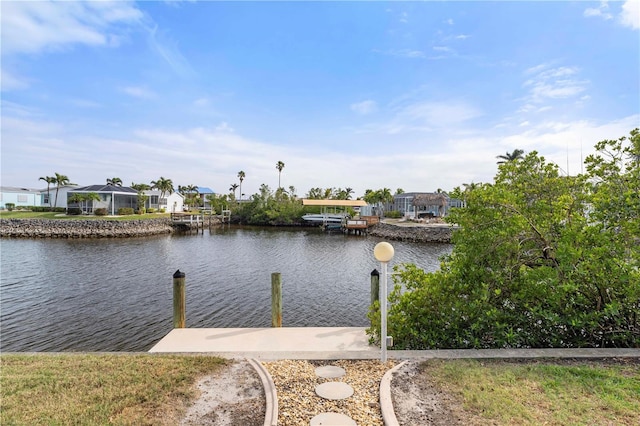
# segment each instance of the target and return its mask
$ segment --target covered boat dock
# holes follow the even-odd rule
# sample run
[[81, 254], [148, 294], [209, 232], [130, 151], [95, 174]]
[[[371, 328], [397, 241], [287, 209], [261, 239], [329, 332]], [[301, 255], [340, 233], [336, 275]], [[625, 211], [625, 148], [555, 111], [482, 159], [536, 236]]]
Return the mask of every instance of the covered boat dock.
[[[359, 212], [359, 208], [367, 206], [367, 202], [363, 200], [345, 200], [323, 199], [302, 199], [303, 206], [317, 206], [321, 208], [321, 214], [328, 215], [336, 215], [348, 208], [354, 208]], [[378, 216], [360, 216], [359, 214], [353, 218], [345, 217], [341, 224], [331, 223], [322, 223], [323, 228], [327, 230], [333, 230], [338, 229], [346, 233], [365, 233], [369, 227], [379, 222]]]

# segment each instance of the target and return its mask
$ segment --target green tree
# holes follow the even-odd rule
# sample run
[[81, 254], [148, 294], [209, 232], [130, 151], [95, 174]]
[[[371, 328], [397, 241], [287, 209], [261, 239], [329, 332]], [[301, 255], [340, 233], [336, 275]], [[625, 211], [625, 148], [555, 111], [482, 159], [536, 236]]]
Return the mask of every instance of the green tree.
[[57, 202], [59, 190], [62, 186], [71, 185], [72, 185], [68, 176], [60, 174], [56, 172], [55, 173], [56, 195], [55, 194], [54, 208], [57, 207]]
[[285, 166], [285, 163], [281, 161], [278, 161], [276, 165], [276, 169], [278, 170], [278, 188], [282, 187], [281, 186], [280, 180], [281, 176], [281, 173]]
[[296, 189], [295, 186], [291, 185], [289, 187], [289, 195], [292, 200], [295, 200], [297, 197], [296, 193]]
[[111, 178], [107, 178], [106, 181], [107, 185], [110, 185], [117, 186], [121, 187], [123, 182], [122, 181], [119, 177], [115, 177]]
[[[633, 130], [630, 137], [596, 144], [598, 153], [586, 159], [587, 175], [561, 176], [558, 167], [532, 151], [520, 160], [501, 164], [493, 183], [454, 189], [452, 196], [466, 199], [466, 208], [451, 210], [447, 220], [460, 226], [453, 236], [454, 247], [452, 253], [444, 258], [439, 272], [427, 273], [410, 264], [397, 267], [398, 284], [390, 297], [389, 330], [398, 348], [424, 349], [429, 348], [577, 347], [640, 347], [640, 249], [640, 173], [638, 165], [628, 159], [640, 151], [639, 131]], [[375, 336], [378, 326], [374, 324], [371, 331]]]
[[156, 189], [160, 191], [160, 198], [164, 200], [166, 193], [171, 194], [174, 192], [174, 188], [172, 180], [162, 177], [155, 181], [151, 181], [151, 188]]
[[178, 192], [184, 196], [185, 200], [185, 204], [188, 206], [192, 206], [197, 207], [201, 205], [202, 201], [198, 192], [198, 187], [192, 184], [188, 184], [190, 185], [178, 186]]
[[242, 200], [242, 183], [246, 176], [244, 171], [239, 171], [237, 176], [238, 176], [240, 184], [239, 185], [240, 200]]
[[213, 211], [219, 213], [223, 211], [228, 209], [229, 203], [230, 202], [229, 195], [225, 194], [224, 195], [214, 194], [207, 194], [206, 199], [209, 203]]
[[138, 211], [145, 207], [146, 202], [150, 196], [145, 195], [144, 192], [151, 189], [150, 185], [143, 183], [136, 184], [132, 182], [131, 188], [137, 190], [137, 199]]
[[151, 189], [151, 186], [147, 184], [143, 183], [136, 184], [132, 182], [131, 186], [130, 187], [135, 190], [139, 192], [143, 192]]
[[73, 204], [77, 204], [82, 211], [82, 205], [81, 205], [85, 198], [85, 194], [83, 193], [74, 193], [68, 196], [68, 203]]
[[325, 192], [321, 189], [323, 188], [315, 187], [315, 188], [311, 188], [306, 195], [307, 200], [308, 199], [322, 199]]
[[511, 162], [519, 160], [523, 158], [524, 151], [520, 149], [516, 149], [511, 153], [507, 151], [506, 154], [495, 157], [501, 160], [496, 163], [499, 164], [503, 164], [507, 162]]
[[236, 198], [236, 190], [238, 189], [239, 185], [235, 183], [231, 184], [229, 191], [233, 193], [233, 196], [235, 200]]
[[87, 193], [74, 193], [69, 196], [68, 201], [71, 203], [78, 204], [81, 211], [84, 212], [86, 211], [88, 207], [87, 203], [90, 201], [100, 201], [100, 195], [94, 192], [89, 192]]
[[44, 180], [47, 184], [47, 196], [49, 207], [51, 207], [50, 190], [50, 186], [51, 184], [55, 184], [57, 182], [55, 177], [47, 176], [43, 177], [40, 177], [39, 180]]

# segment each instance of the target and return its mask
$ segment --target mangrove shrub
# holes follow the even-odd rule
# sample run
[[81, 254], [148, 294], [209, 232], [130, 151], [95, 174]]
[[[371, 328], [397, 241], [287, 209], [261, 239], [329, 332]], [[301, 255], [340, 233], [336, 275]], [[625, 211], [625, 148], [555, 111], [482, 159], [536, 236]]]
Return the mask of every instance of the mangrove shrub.
[[[395, 286], [389, 300], [388, 328], [398, 349], [573, 347], [640, 347], [640, 132], [635, 128], [629, 137], [599, 142], [596, 146], [597, 153], [585, 159], [586, 172], [577, 176], [562, 175], [557, 166], [533, 151], [521, 159], [501, 164], [492, 183], [471, 186], [464, 191], [457, 187], [452, 196], [464, 200], [467, 207], [452, 210], [447, 220], [461, 226], [453, 235], [454, 248], [450, 254], [442, 259], [440, 271], [427, 273], [408, 263], [396, 267]], [[369, 332], [374, 336], [379, 336], [378, 315], [374, 309], [370, 315], [374, 323]]]

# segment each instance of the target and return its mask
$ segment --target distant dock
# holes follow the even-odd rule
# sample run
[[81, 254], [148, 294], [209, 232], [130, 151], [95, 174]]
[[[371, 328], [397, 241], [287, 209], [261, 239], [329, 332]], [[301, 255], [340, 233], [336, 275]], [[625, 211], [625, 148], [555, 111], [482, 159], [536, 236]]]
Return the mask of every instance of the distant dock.
[[172, 226], [198, 230], [202, 229], [202, 232], [204, 232], [205, 225], [209, 227], [216, 225], [221, 222], [224, 223], [229, 221], [230, 211], [224, 210], [221, 216], [217, 215], [216, 216], [212, 210], [202, 210], [196, 213], [194, 212], [185, 212], [171, 213], [170, 217]]
[[342, 227], [343, 232], [347, 234], [351, 233], [356, 234], [362, 234], [367, 233], [368, 229], [372, 226], [380, 222], [379, 216], [361, 216], [354, 219], [350, 219], [346, 220]]

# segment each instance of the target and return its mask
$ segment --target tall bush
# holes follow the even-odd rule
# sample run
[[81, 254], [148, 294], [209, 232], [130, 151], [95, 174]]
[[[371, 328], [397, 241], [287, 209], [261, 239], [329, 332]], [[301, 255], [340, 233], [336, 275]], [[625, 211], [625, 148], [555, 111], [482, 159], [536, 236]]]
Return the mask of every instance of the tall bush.
[[[398, 348], [424, 349], [432, 348], [609, 347], [640, 347], [640, 134], [636, 128], [629, 138], [600, 142], [596, 146], [598, 153], [586, 159], [587, 174], [573, 177], [559, 175], [557, 166], [533, 152], [521, 160], [501, 164], [493, 183], [480, 185], [465, 192], [457, 188], [452, 196], [466, 201], [466, 208], [452, 210], [447, 220], [461, 226], [453, 236], [454, 248], [451, 254], [443, 259], [440, 271], [428, 274], [411, 265], [399, 265], [396, 286], [390, 297], [389, 330]], [[380, 334], [375, 323], [369, 333]]]

